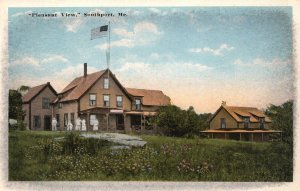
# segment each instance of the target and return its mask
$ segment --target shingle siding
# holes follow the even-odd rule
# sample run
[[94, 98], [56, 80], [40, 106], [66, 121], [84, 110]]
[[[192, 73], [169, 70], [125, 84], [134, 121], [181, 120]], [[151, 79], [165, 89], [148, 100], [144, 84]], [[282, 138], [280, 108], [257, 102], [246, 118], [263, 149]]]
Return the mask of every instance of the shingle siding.
[[[31, 107], [31, 130], [44, 130], [44, 117], [47, 116], [51, 116], [52, 119], [52, 107], [49, 107], [49, 109], [43, 109], [42, 106], [42, 99], [45, 97], [50, 98], [50, 101], [54, 101], [52, 100], [56, 99], [56, 96], [51, 89], [50, 89], [48, 85], [44, 90], [33, 99], [32, 99], [30, 103]], [[34, 116], [40, 116], [41, 120], [41, 124], [40, 128], [36, 129], [34, 127]], [[28, 118], [24, 120], [28, 122], [28, 129], [29, 127], [29, 108], [29, 104], [23, 104], [28, 106], [24, 106], [26, 107], [26, 114], [28, 114], [25, 118]]]
[[[120, 94], [123, 98], [123, 105], [121, 109], [126, 110], [130, 110], [131, 108], [130, 106], [131, 102], [130, 100], [112, 78], [113, 77], [110, 77], [109, 84], [109, 89], [105, 89], [103, 88], [104, 78], [108, 75], [104, 75], [90, 88], [88, 92], [87, 92], [81, 97], [80, 102], [80, 111], [81, 111], [95, 107], [104, 107], [103, 102], [103, 95], [109, 95], [110, 97], [110, 108], [117, 108], [116, 103], [116, 97]], [[90, 106], [89, 103], [89, 94], [92, 94], [96, 94], [97, 98], [96, 102], [96, 106]]]

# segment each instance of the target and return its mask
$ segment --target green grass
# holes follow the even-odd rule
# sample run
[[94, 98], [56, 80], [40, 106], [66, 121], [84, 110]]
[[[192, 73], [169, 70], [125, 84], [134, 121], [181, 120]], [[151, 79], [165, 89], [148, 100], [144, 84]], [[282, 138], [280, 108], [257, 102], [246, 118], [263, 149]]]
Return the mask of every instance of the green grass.
[[[149, 143], [144, 148], [134, 148], [130, 150], [111, 150], [110, 146], [114, 144], [99, 140], [79, 138], [77, 134], [70, 135], [70, 133], [37, 131], [32, 132], [26, 131], [11, 131], [9, 134], [9, 180], [123, 180], [162, 181], [292, 181], [293, 168], [292, 149], [289, 145], [281, 142], [265, 143], [257, 143], [226, 140], [193, 138], [193, 139], [143, 135], [141, 137]], [[67, 136], [69, 139], [58, 141], [53, 138]]]

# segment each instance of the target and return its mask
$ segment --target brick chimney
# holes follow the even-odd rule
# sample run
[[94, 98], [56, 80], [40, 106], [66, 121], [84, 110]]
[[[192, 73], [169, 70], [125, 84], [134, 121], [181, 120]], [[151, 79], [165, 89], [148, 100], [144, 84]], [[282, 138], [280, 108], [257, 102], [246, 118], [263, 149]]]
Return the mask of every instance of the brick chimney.
[[87, 75], [87, 63], [84, 63], [84, 77], [88, 76]]

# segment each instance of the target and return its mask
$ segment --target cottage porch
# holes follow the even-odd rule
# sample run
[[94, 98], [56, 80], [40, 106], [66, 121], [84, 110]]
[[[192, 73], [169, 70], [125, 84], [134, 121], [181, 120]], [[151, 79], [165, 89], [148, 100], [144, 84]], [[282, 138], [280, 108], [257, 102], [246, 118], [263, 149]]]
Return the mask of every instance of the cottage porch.
[[156, 129], [156, 124], [149, 124], [149, 118], [157, 114], [155, 112], [139, 111], [128, 111], [116, 108], [108, 108], [96, 107], [90, 109], [84, 110], [79, 112], [79, 117], [86, 120], [87, 131], [93, 131], [93, 120], [97, 119], [99, 123], [98, 131], [113, 132], [118, 132], [122, 133], [129, 132], [134, 132], [141, 133], [139, 132], [148, 133], [154, 133], [154, 129]]
[[270, 135], [279, 135], [281, 141], [282, 139], [282, 131], [270, 130], [255, 129], [251, 130], [238, 129], [230, 130], [222, 130], [218, 129], [214, 130], [210, 129], [212, 130], [201, 131], [200, 134], [204, 134], [208, 136], [208, 138], [214, 138], [227, 139], [243, 141], [261, 142], [266, 141], [270, 141]]

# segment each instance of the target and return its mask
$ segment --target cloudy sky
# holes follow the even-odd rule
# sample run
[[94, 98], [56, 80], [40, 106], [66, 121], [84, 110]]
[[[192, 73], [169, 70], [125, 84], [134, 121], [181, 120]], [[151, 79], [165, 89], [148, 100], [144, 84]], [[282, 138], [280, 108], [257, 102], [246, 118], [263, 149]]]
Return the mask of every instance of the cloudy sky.
[[[289, 7], [273, 8], [243, 7], [244, 8], [223, 7], [205, 8], [203, 7], [149, 8], [90, 8], [9, 8], [9, 88], [17, 88], [21, 85], [35, 86], [49, 81], [59, 93], [73, 78], [82, 75], [84, 62], [88, 62], [88, 74], [106, 68], [106, 38], [90, 40], [91, 29], [111, 22], [111, 69], [125, 87], [152, 89], [159, 89], [169, 96], [173, 103], [185, 109], [192, 105], [198, 113], [214, 112], [220, 105], [223, 100], [229, 105], [250, 106], [265, 108], [270, 104], [280, 104], [293, 97], [292, 16], [292, 11]], [[83, 13], [113, 13], [115, 17], [85, 17]], [[57, 13], [58, 17], [54, 18], [29, 16], [33, 13]], [[59, 13], [77, 13], [78, 17], [62, 17]], [[128, 16], [119, 17], [117, 13], [124, 13]]]

